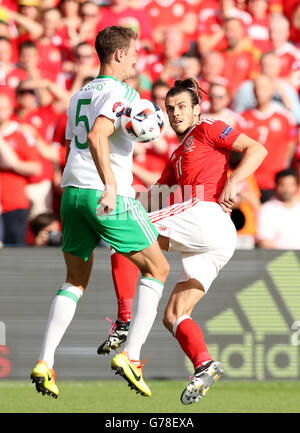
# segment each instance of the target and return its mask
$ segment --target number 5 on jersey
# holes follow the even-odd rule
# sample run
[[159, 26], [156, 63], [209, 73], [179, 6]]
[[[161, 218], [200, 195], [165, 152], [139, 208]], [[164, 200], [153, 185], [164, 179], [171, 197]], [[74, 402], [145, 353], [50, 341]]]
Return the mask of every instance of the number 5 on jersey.
[[[79, 99], [77, 104], [75, 126], [78, 126], [79, 123], [83, 121], [86, 132], [86, 136], [90, 132], [89, 121], [88, 123], [88, 118], [86, 115], [82, 114], [83, 115], [80, 114], [82, 106], [84, 105], [88, 105], [91, 103], [91, 99]], [[83, 142], [80, 142], [77, 135], [75, 137], [75, 143], [78, 148], [82, 149], [86, 149], [88, 146], [88, 141], [86, 138], [86, 141], [82, 143]]]

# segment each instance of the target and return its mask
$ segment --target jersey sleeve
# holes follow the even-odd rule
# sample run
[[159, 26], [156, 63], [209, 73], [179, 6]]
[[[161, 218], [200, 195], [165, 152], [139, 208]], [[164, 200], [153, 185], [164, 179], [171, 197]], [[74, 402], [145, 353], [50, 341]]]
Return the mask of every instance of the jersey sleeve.
[[173, 167], [169, 160], [162, 173], [161, 176], [157, 182], [158, 183], [161, 185], [167, 185], [171, 187], [172, 186], [177, 184], [177, 180], [175, 175]]
[[114, 121], [116, 125], [120, 118], [123, 110], [125, 107], [133, 104], [139, 99], [139, 95], [137, 91], [132, 88], [128, 86], [121, 85], [116, 87], [113, 91], [111, 90], [101, 97], [95, 99], [95, 103], [94, 107], [95, 111], [95, 117], [102, 115]]
[[233, 128], [224, 122], [220, 120], [216, 120], [216, 121], [212, 123], [208, 123], [206, 129], [206, 135], [208, 139], [215, 147], [222, 148], [226, 148], [231, 150], [232, 146], [237, 138], [241, 133], [241, 131]]

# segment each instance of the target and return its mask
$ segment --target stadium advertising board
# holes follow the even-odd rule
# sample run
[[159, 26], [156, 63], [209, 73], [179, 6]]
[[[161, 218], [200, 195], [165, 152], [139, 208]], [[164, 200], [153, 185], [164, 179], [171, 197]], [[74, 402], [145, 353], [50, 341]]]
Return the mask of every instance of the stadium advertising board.
[[[227, 378], [263, 380], [268, 379], [299, 379], [300, 311], [300, 278], [299, 255], [293, 252], [285, 252], [277, 256], [260, 255], [263, 265], [256, 279], [245, 285], [242, 278], [239, 288], [235, 291], [228, 304], [222, 310], [205, 321], [205, 325], [208, 345], [213, 357], [223, 363]], [[254, 261], [248, 265], [255, 267], [255, 256], [251, 255]], [[234, 257], [237, 261], [239, 253]], [[232, 266], [236, 265], [233, 261]]]
[[[242, 250], [236, 252], [229, 264], [222, 270], [208, 293], [191, 315], [202, 327], [209, 350], [214, 358], [223, 363], [225, 371], [224, 379], [245, 380], [300, 380], [300, 251], [282, 251]], [[38, 358], [51, 302], [64, 279], [65, 273], [61, 251], [54, 246], [46, 249], [4, 248], [0, 250], [1, 297], [0, 310], [0, 378], [24, 379], [29, 377], [30, 371]], [[97, 248], [93, 273], [87, 292], [81, 300], [74, 319], [57, 351], [55, 362], [58, 377], [65, 379], [113, 378], [110, 368], [111, 356], [100, 356], [96, 354], [97, 347], [107, 335], [109, 326], [104, 317], [116, 318], [116, 301], [110, 271], [109, 251], [105, 248]], [[142, 350], [142, 356], [148, 356], [144, 374], [149, 378], [184, 379], [192, 372], [191, 364], [181, 351], [177, 342], [162, 326], [163, 311], [171, 291], [180, 273], [180, 259], [174, 252], [168, 256], [171, 267], [165, 290], [159, 306], [158, 315], [148, 340]]]

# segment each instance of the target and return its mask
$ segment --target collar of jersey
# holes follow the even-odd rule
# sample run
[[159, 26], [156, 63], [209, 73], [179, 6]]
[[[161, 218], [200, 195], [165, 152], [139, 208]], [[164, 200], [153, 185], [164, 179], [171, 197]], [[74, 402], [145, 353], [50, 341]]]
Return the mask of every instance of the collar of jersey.
[[183, 139], [181, 140], [180, 145], [183, 144], [183, 143], [192, 130], [200, 123], [196, 123], [198, 124], [193, 125], [188, 131], [185, 135]]
[[112, 79], [118, 82], [122, 82], [120, 80], [112, 76], [108, 75], [99, 75], [95, 78], [98, 79], [105, 78]]

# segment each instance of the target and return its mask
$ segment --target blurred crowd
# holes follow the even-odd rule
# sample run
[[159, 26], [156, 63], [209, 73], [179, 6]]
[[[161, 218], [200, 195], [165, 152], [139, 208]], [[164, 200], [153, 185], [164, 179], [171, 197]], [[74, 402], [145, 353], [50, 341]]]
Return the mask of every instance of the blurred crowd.
[[[238, 248], [265, 248], [300, 249], [300, 191], [299, 186], [300, 162], [300, 0], [20, 0], [0, 0], [0, 245], [59, 245], [61, 241], [59, 208], [61, 196], [60, 180], [65, 161], [64, 136], [67, 118], [66, 112], [71, 96], [85, 84], [98, 75], [99, 66], [94, 48], [94, 40], [97, 32], [109, 25], [131, 26], [138, 34], [138, 63], [127, 83], [138, 90], [142, 98], [151, 99], [165, 111], [164, 98], [174, 80], [192, 76], [197, 78], [203, 91], [202, 116], [220, 119], [264, 144], [268, 150], [268, 156], [256, 172], [239, 185], [238, 198], [232, 217], [238, 231]], [[147, 145], [135, 143], [133, 170], [135, 184], [150, 186], [158, 179], [166, 162], [178, 144], [166, 118], [165, 127], [161, 137]], [[231, 152], [229, 172], [239, 163], [241, 155]]]

